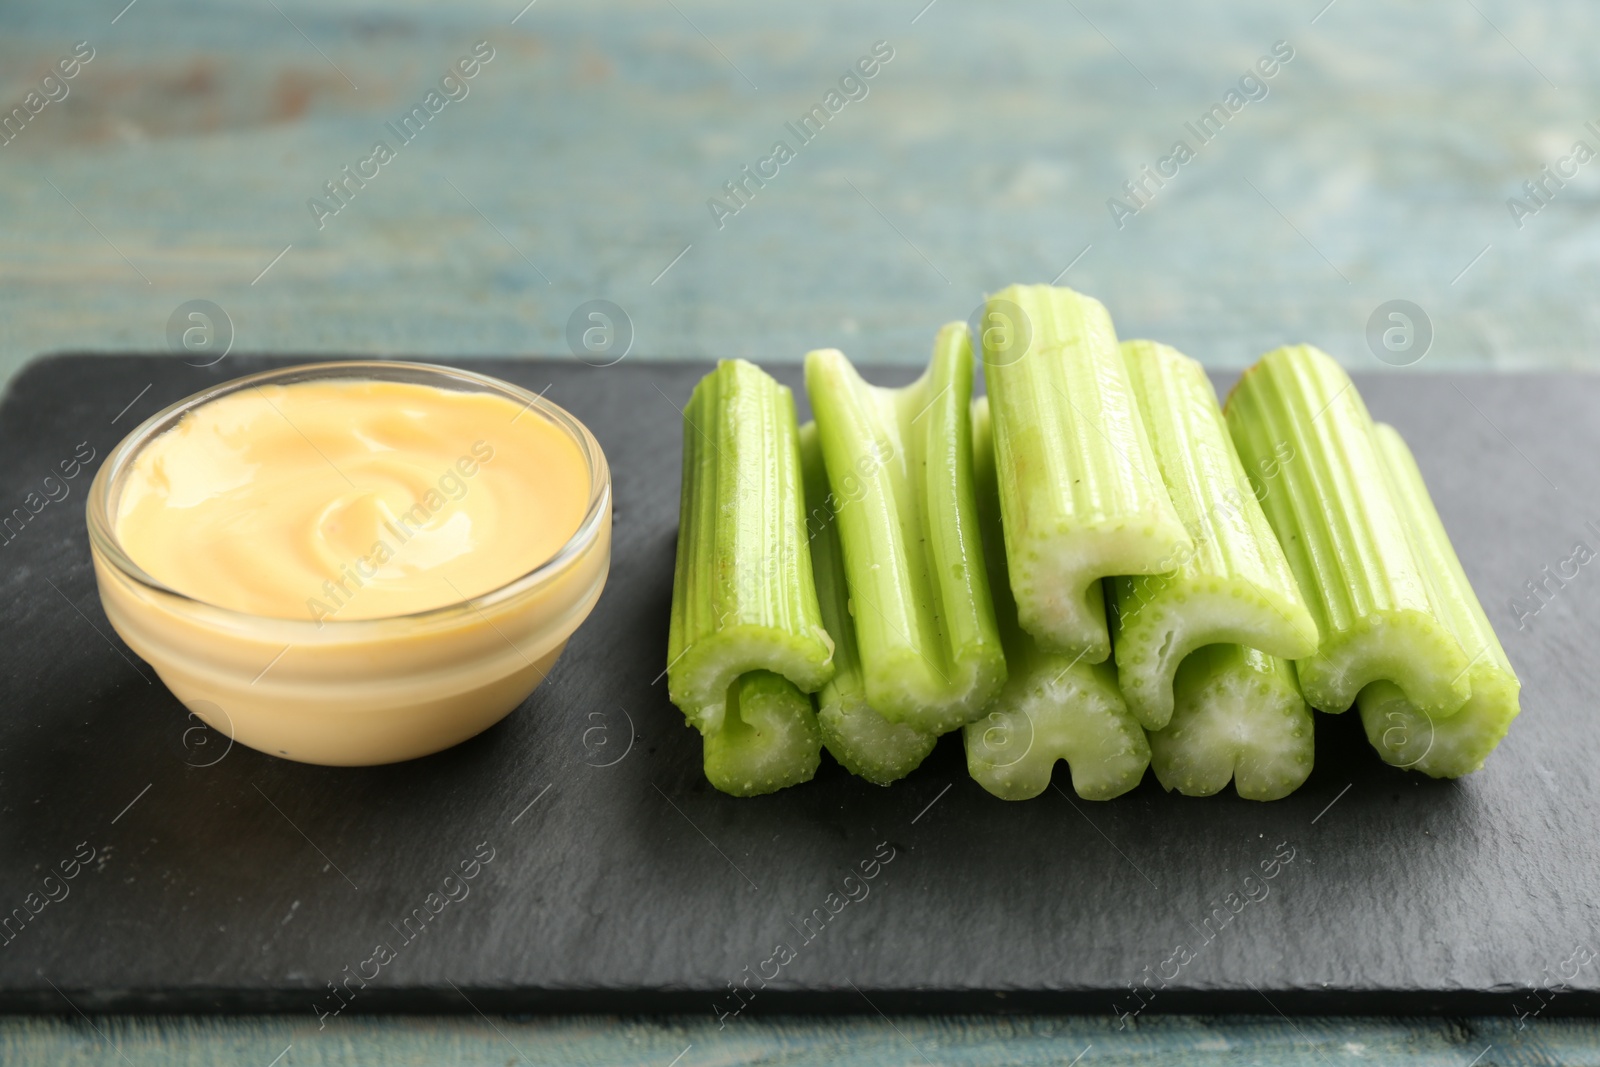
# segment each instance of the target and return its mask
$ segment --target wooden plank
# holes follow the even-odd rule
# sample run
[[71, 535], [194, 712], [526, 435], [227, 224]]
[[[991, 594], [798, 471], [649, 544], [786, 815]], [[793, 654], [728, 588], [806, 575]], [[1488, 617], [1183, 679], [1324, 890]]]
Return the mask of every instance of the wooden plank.
[[[79, 39], [97, 50], [61, 103], [48, 105], [0, 155], [0, 374], [46, 349], [161, 349], [172, 312], [189, 299], [212, 299], [232, 316], [236, 349], [456, 355], [566, 350], [566, 319], [582, 301], [603, 297], [626, 307], [637, 333], [633, 357], [736, 355], [779, 361], [834, 342], [865, 361], [921, 361], [938, 323], [968, 316], [985, 289], [1059, 276], [1108, 300], [1125, 334], [1162, 336], [1213, 365], [1237, 367], [1282, 340], [1313, 340], [1353, 364], [1377, 367], [1363, 336], [1369, 314], [1391, 297], [1419, 302], [1436, 330], [1427, 366], [1592, 364], [1597, 211], [1591, 166], [1518, 229], [1505, 201], [1582, 136], [1595, 72], [1583, 46], [1600, 32], [1600, 9], [1580, 1], [1387, 4], [1344, 0], [1310, 21], [1321, 4], [1236, 0], [1224, 9], [1032, 2], [1001, 7], [910, 3], [863, 10], [848, 1], [753, 6], [718, 0], [532, 6], [512, 25], [520, 4], [301, 0], [224, 12], [201, 5], [136, 4], [113, 24], [99, 0], [0, 11], [0, 99], [8, 109]], [[320, 231], [305, 206], [481, 38], [497, 49], [463, 101], [450, 104]], [[719, 231], [706, 201], [752, 164], [880, 38], [895, 59]], [[1280, 39], [1296, 56], [1206, 146], [1184, 131]], [[1186, 135], [1199, 152], [1119, 231], [1106, 202]]]
[[387, 1067], [544, 1067], [702, 1067], [709, 1064], [781, 1063], [788, 1067], [913, 1064], [983, 1067], [1000, 1061], [1014, 1067], [1181, 1063], [1188, 1067], [1231, 1067], [1239, 1062], [1308, 1067], [1350, 1063], [1403, 1063], [1434, 1067], [1600, 1063], [1600, 1025], [1591, 1020], [1533, 1019], [1520, 1029], [1513, 1019], [1438, 1020], [1250, 1017], [1223, 1022], [1202, 1017], [1158, 1016], [1120, 1030], [1114, 1021], [1089, 1017], [798, 1017], [744, 1020], [722, 1029], [704, 1018], [567, 1017], [527, 1019], [467, 1015], [446, 1017], [349, 1016], [320, 1031], [306, 1020], [277, 1017], [194, 1017], [0, 1018], [0, 1063], [168, 1065], [174, 1067], [294, 1067], [301, 1065], [383, 1064]]

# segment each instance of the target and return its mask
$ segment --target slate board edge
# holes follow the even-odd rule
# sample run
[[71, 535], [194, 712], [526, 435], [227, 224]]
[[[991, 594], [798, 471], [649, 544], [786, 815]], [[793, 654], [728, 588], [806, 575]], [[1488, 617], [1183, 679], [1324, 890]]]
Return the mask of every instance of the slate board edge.
[[[1526, 987], [1490, 992], [1478, 990], [1222, 989], [1161, 989], [1137, 1015], [1286, 1015], [1307, 1016], [1387, 1015], [1420, 1016], [1507, 1015], [1507, 1002], [1539, 996], [1534, 988]], [[918, 1014], [1018, 1014], [1115, 1015], [1135, 1005], [1127, 988], [1064, 990], [951, 989], [947, 990], [886, 989], [782, 990], [770, 987], [761, 991], [738, 1016]], [[345, 1013], [375, 1015], [391, 1014], [686, 1015], [702, 1016], [728, 993], [724, 990], [648, 990], [609, 988], [527, 989], [465, 987], [458, 990], [421, 987], [370, 987]], [[203, 1013], [237, 1015], [310, 1014], [320, 990], [196, 989], [175, 990], [0, 990], [0, 1014], [75, 1015], [79, 1010], [109, 1014]], [[1552, 996], [1538, 1016], [1600, 1017], [1600, 990], [1569, 989]]]
[[[230, 352], [226, 358], [242, 361], [266, 360], [275, 370], [299, 362], [310, 364], [341, 361], [426, 363], [447, 367], [476, 362], [503, 362], [507, 364], [552, 364], [570, 367], [580, 363], [571, 357], [538, 353], [508, 355], [478, 354], [441, 357], [405, 354], [242, 352]], [[1386, 371], [1366, 371], [1345, 367], [1357, 383], [1395, 376], [1432, 377], [1465, 380], [1492, 380], [1509, 377], [1523, 379], [1600, 378], [1600, 368], [1584, 368], [1503, 372], [1466, 369], [1420, 367]], [[124, 359], [169, 358], [181, 362], [180, 357], [157, 351], [106, 351], [63, 349], [37, 354], [8, 379], [0, 393], [0, 405], [7, 403], [29, 376], [44, 371], [60, 363]], [[665, 369], [692, 367], [710, 368], [718, 361], [714, 358], [675, 357], [647, 358], [635, 356], [628, 365]], [[868, 379], [881, 372], [903, 376], [922, 367], [916, 363], [858, 363]], [[1230, 368], [1206, 368], [1213, 382], [1231, 384], [1243, 371]], [[753, 360], [763, 368], [800, 368], [803, 360]], [[796, 399], [808, 407], [803, 394]], [[1226, 392], [1219, 392], [1219, 401], [1226, 398]]]

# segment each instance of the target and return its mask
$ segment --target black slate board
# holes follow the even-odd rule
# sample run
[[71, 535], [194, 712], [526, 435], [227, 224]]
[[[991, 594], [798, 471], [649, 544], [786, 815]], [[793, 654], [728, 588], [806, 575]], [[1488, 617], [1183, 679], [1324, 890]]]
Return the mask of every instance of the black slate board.
[[[0, 403], [0, 514], [9, 513], [84, 441], [98, 457], [0, 549], [5, 609], [0, 621], [0, 915], [18, 907], [28, 919], [0, 949], [0, 1010], [284, 1010], [338, 1025], [330, 982], [353, 991], [347, 1010], [622, 1011], [806, 1011], [987, 1010], [1482, 1013], [1586, 1013], [1600, 1007], [1597, 744], [1591, 675], [1600, 628], [1600, 570], [1583, 566], [1520, 631], [1509, 600], [1600, 530], [1600, 379], [1574, 376], [1373, 375], [1358, 380], [1371, 408], [1409, 438], [1466, 565], [1524, 682], [1523, 715], [1484, 771], [1453, 784], [1387, 769], [1366, 747], [1356, 715], [1319, 716], [1316, 772], [1296, 796], [1272, 804], [1166, 796], [1153, 779], [1112, 803], [1078, 801], [1059, 767], [1054, 790], [1022, 805], [996, 801], [967, 778], [958, 738], [950, 736], [912, 777], [886, 790], [849, 777], [826, 758], [815, 782], [771, 797], [740, 801], [710, 791], [700, 775], [699, 738], [668, 703], [661, 682], [676, 518], [681, 406], [704, 365], [629, 363], [601, 370], [565, 361], [463, 362], [548, 394], [595, 430], [615, 469], [616, 542], [609, 588], [546, 685], [504, 723], [448, 753], [403, 765], [357, 770], [309, 767], [259, 755], [203, 730], [111, 633], [96, 597], [81, 509], [92, 470], [120, 436], [157, 409], [214, 381], [299, 360], [233, 357], [201, 370], [172, 358], [64, 356], [31, 364]], [[495, 858], [408, 943], [397, 925], [484, 843]], [[95, 857], [35, 915], [48, 873], [83, 844]], [[1293, 855], [1269, 880], [1245, 880], [1276, 855]]]

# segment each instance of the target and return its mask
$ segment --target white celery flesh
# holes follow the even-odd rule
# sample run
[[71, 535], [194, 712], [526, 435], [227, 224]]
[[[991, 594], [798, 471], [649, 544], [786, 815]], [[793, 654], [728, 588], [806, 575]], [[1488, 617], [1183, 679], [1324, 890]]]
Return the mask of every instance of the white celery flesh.
[[1239, 797], [1252, 800], [1278, 800], [1302, 785], [1313, 767], [1314, 731], [1311, 712], [1301, 696], [1291, 663], [1238, 645], [1208, 645], [1187, 656], [1176, 675], [1176, 707], [1167, 728], [1149, 734], [1152, 768], [1165, 789], [1192, 796], [1210, 796], [1233, 782]]
[[770, 793], [811, 779], [820, 763], [821, 738], [810, 697], [780, 675], [758, 670], [741, 676], [730, 685], [721, 729], [706, 733], [703, 742], [704, 768], [708, 781], [720, 791], [737, 796], [752, 796]]
[[1109, 664], [1089, 664], [1058, 653], [1045, 653], [1023, 658], [984, 718], [963, 727], [969, 774], [991, 794], [1006, 800], [1025, 800], [1039, 795], [1049, 786], [1056, 762], [1067, 761], [1074, 791], [1085, 800], [1105, 800], [1119, 796], [1138, 785], [1150, 760], [1150, 747], [1136, 720], [1127, 711]]

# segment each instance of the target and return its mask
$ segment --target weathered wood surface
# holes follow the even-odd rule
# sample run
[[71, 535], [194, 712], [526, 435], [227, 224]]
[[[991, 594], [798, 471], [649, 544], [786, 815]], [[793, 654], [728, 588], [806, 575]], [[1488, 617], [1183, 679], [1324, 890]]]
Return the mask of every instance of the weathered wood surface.
[[879, 1017], [746, 1019], [721, 1029], [708, 1020], [571, 1017], [537, 1020], [476, 1017], [353, 1017], [338, 1020], [319, 1032], [313, 1023], [276, 1017], [0, 1019], [0, 1062], [11, 1064], [236, 1067], [379, 1065], [386, 1067], [589, 1067], [691, 1067], [760, 1063], [799, 1067], [846, 1064], [953, 1067], [1180, 1064], [1184, 1067], [1231, 1067], [1241, 1064], [1305, 1067], [1406, 1063], [1427, 1067], [1480, 1067], [1600, 1064], [1600, 1026], [1588, 1020], [1540, 1020], [1519, 1031], [1515, 1020], [1437, 1021], [1260, 1017], [1225, 1021], [1183, 1016], [1151, 1017], [1123, 1031], [1107, 1019], [1072, 1017], [1002, 1017], [898, 1018], [892, 1024]]
[[[772, 361], [832, 343], [867, 361], [922, 360], [938, 323], [970, 314], [983, 292], [1016, 280], [1064, 279], [1107, 300], [1125, 336], [1159, 335], [1214, 365], [1240, 365], [1282, 340], [1313, 340], [1353, 365], [1376, 365], [1363, 338], [1369, 313], [1389, 298], [1410, 298], [1428, 311], [1437, 335], [1424, 365], [1585, 365], [1593, 348], [1600, 162], [1587, 164], [1519, 229], [1505, 202], [1589, 133], [1600, 10], [1579, 0], [1518, 4], [1505, 0], [1336, 0], [1269, 0], [1192, 6], [1093, 2], [978, 5], [965, 0], [738, 4], [725, 0], [570, 2], [509, 0], [444, 4], [358, 0], [241, 5], [142, 0], [117, 17], [122, 0], [67, 0], [0, 8], [0, 106], [8, 110], [80, 39], [96, 56], [0, 153], [0, 363], [6, 373], [45, 349], [158, 349], [179, 303], [209, 298], [231, 315], [239, 350], [504, 354], [566, 351], [565, 321], [582, 301], [604, 297], [626, 308], [637, 331], [632, 358], [741, 354]], [[496, 49], [462, 101], [449, 104], [319, 231], [306, 202], [351, 165], [479, 39]], [[1280, 39], [1295, 57], [1119, 231], [1105, 203], [1184, 132]], [[720, 231], [705, 202], [770, 148], [879, 39], [895, 58]]]

